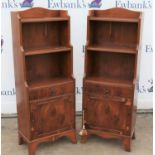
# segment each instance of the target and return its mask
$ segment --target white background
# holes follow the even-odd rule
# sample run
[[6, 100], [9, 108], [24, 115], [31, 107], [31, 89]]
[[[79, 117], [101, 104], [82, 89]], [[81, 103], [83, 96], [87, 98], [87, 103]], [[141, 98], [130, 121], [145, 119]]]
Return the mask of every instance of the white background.
[[[73, 58], [74, 66], [74, 75], [76, 79], [76, 88], [77, 86], [76, 93], [77, 93], [76, 100], [76, 110], [81, 112], [82, 104], [82, 83], [84, 64], [84, 53], [83, 48], [86, 43], [86, 38], [87, 18], [89, 7], [88, 3], [92, 3], [92, 0], [33, 0], [33, 7], [42, 7], [52, 9], [67, 9], [71, 18], [71, 42], [73, 46], [74, 50]], [[138, 11], [142, 11], [144, 18], [142, 36], [142, 43], [141, 60], [140, 67], [141, 65], [140, 75], [138, 101], [138, 109], [152, 109], [153, 105], [152, 97], [153, 93], [148, 91], [152, 86], [151, 80], [153, 80], [152, 73], [152, 60], [153, 62], [152, 55], [153, 57], [152, 40], [153, 35], [152, 33], [153, 29], [152, 22], [152, 1], [150, 0], [101, 0], [102, 5], [100, 9], [106, 9], [114, 7], [122, 7], [133, 10]], [[2, 32], [1, 38], [3, 39], [4, 43], [1, 50], [2, 64], [1, 71], [2, 78], [1, 79], [2, 87], [1, 94], [2, 98], [2, 102], [1, 109], [2, 113], [16, 113], [16, 99], [15, 94], [14, 75], [13, 62], [12, 39], [11, 24], [10, 11], [16, 11], [23, 10], [29, 8], [21, 8], [20, 4], [24, 0], [1, 0], [2, 14], [2, 28], [1, 32]]]

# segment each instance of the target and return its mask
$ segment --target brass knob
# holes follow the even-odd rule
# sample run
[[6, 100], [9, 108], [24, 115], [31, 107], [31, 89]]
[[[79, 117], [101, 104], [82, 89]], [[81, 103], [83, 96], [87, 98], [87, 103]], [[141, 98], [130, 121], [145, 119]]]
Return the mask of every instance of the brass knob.
[[127, 125], [126, 130], [129, 131], [129, 126], [128, 127]]

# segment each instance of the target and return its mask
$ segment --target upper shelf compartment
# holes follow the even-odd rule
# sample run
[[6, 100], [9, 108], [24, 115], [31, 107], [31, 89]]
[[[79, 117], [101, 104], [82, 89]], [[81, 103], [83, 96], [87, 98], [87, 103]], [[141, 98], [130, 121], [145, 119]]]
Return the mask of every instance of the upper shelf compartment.
[[[70, 35], [69, 28], [70, 24], [69, 19], [69, 17], [66, 11], [58, 11], [60, 10], [55, 11], [41, 8], [32, 8], [32, 9], [24, 11], [20, 11], [18, 15], [16, 15], [20, 18], [21, 26], [21, 34], [23, 51], [27, 53], [26, 55], [36, 54], [41, 53], [41, 55], [44, 51], [49, 54], [49, 48], [52, 53], [53, 48], [55, 53], [59, 50], [58, 48], [65, 50], [66, 50], [65, 47], [70, 47], [70, 38], [69, 33]], [[42, 52], [39, 51], [42, 50]]]
[[114, 9], [102, 10], [91, 10], [88, 19], [88, 33], [87, 37], [88, 47], [95, 48], [99, 51], [105, 51], [103, 50], [124, 53], [133, 53], [133, 54], [137, 53], [137, 52], [139, 45], [138, 41], [139, 35], [139, 27], [141, 15], [141, 13], [120, 8], [112, 8]]
[[119, 50], [120, 48], [120, 52], [124, 49], [128, 51], [132, 50], [133, 51], [135, 52], [137, 49], [138, 41], [137, 43], [138, 37], [138, 24], [136, 23], [127, 23], [113, 22], [105, 21], [101, 22], [91, 21], [90, 23], [89, 21], [88, 35], [88, 39], [87, 37], [88, 42], [88, 46], [92, 47], [109, 48], [115, 49], [115, 48]]
[[32, 51], [35, 49], [44, 49], [65, 47], [69, 47], [70, 45], [70, 38], [68, 34], [69, 34], [69, 22], [65, 21], [61, 21], [63, 22], [41, 22], [33, 23], [35, 22], [29, 23], [22, 23], [22, 39], [23, 47], [24, 51], [28, 51], [26, 52]]
[[20, 11], [17, 15], [17, 17], [21, 23], [21, 34], [23, 51], [28, 55], [35, 54], [40, 54], [54, 52], [62, 51], [66, 51], [67, 50], [65, 49], [70, 47], [70, 31], [69, 26], [70, 28], [70, 22], [69, 17], [67, 13], [67, 11], [53, 10], [55, 11], [42, 8], [32, 8], [32, 9], [24, 11]]

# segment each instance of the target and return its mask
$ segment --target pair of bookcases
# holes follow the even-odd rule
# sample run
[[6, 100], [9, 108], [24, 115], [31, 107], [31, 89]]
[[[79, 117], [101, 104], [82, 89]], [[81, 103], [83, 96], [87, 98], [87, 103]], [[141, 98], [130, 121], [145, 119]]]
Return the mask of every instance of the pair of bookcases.
[[[66, 11], [57, 11], [40, 8], [33, 8], [25, 11], [12, 12], [13, 48], [14, 52], [15, 80], [17, 96], [18, 126], [19, 140], [19, 144], [27, 143], [29, 148], [29, 155], [34, 155], [37, 145], [42, 142], [53, 141], [61, 137], [66, 136], [74, 143], [76, 143], [75, 110], [75, 80], [73, 76], [73, 49], [70, 43], [70, 18]], [[131, 138], [134, 137], [135, 127], [136, 101], [135, 89], [137, 78], [137, 68], [140, 33], [141, 13], [118, 8], [102, 11], [90, 11], [88, 18], [87, 45], [85, 52], [85, 76], [83, 82], [83, 116], [81, 136], [81, 142], [85, 142], [92, 133], [102, 137], [109, 138], [116, 138], [122, 140], [126, 150], [130, 151]]]

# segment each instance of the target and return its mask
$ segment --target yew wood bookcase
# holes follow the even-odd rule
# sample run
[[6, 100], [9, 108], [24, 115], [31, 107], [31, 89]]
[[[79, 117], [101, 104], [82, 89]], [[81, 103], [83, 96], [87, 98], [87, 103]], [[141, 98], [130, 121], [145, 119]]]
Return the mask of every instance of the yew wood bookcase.
[[67, 137], [74, 143], [76, 143], [75, 120], [75, 81], [73, 75], [73, 52], [72, 47], [70, 44], [70, 17], [68, 16], [67, 11], [57, 11], [40, 8], [33, 8], [25, 11], [13, 12], [11, 13], [12, 19], [13, 45], [15, 75], [15, 81], [17, 96], [18, 125], [19, 140], [19, 144], [28, 143], [29, 155], [34, 155], [37, 145], [43, 142], [50, 141], [54, 141], [63, 136]]
[[138, 78], [138, 69], [140, 42], [141, 14], [140, 12], [136, 12], [128, 10], [121, 8], [114, 8], [106, 10], [91, 10], [88, 17], [87, 30], [87, 44], [85, 54], [85, 76], [83, 82], [83, 128], [80, 133], [81, 135], [81, 142], [84, 143], [90, 135], [94, 134], [103, 138], [113, 138], [120, 139], [123, 143], [126, 151], [130, 151], [131, 139], [135, 137], [136, 102], [137, 92], [135, 88], [137, 84]]

